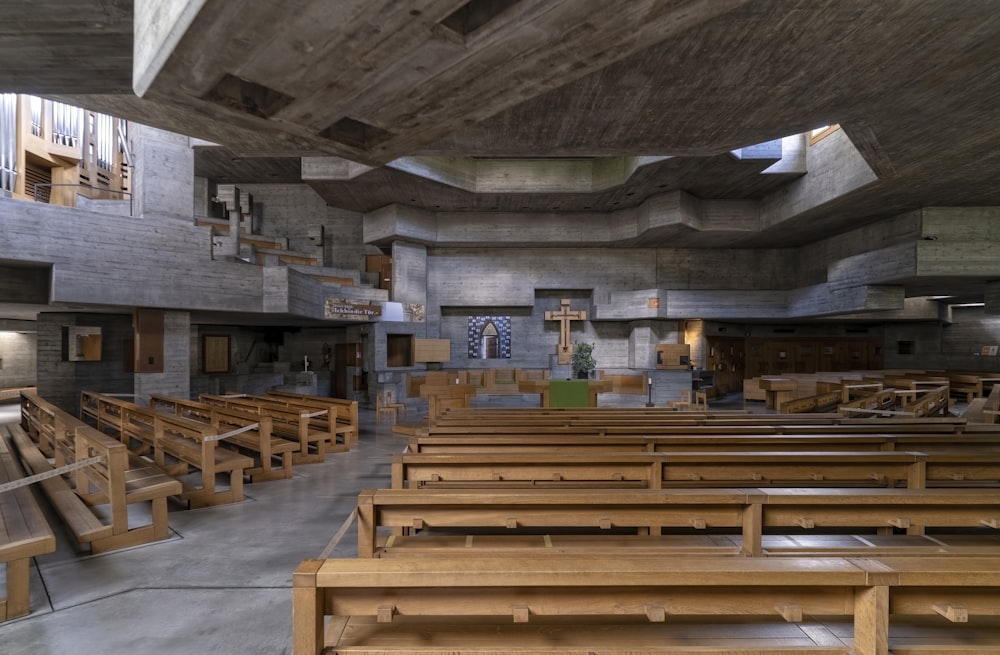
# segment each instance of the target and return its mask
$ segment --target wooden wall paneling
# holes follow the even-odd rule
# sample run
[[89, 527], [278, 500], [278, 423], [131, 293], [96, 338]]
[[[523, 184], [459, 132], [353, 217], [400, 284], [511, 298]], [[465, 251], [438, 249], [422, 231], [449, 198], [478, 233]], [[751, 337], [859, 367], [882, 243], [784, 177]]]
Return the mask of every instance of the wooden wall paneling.
[[164, 310], [150, 309], [135, 309], [133, 324], [134, 330], [134, 371], [138, 373], [158, 373], [164, 371]]

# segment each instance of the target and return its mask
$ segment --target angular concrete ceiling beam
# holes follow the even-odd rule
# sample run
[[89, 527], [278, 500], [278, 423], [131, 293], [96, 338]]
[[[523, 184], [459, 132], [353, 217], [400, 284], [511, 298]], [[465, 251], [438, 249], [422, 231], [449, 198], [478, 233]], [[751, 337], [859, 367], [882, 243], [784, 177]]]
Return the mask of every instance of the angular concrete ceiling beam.
[[752, 201], [703, 201], [682, 191], [653, 196], [638, 208], [612, 212], [536, 213], [429, 212], [404, 205], [392, 205], [364, 214], [364, 243], [383, 245], [397, 239], [411, 240], [430, 245], [454, 247], [511, 246], [544, 247], [629, 245], [655, 234], [658, 241], [669, 240], [664, 235], [673, 232], [712, 232], [716, 235], [730, 233], [734, 239], [756, 230], [758, 223], [757, 204]]
[[488, 194], [563, 193], [596, 193], [624, 185], [641, 167], [671, 158], [666, 156], [637, 157], [565, 158], [536, 158], [532, 159], [449, 157], [403, 157], [388, 163], [387, 167], [470, 192]]
[[903, 286], [881, 285], [867, 285], [845, 288], [832, 288], [827, 284], [795, 289], [789, 293], [788, 318], [813, 318], [848, 313], [875, 311], [900, 310], [904, 308], [905, 290]]
[[499, 10], [484, 24], [467, 30], [449, 16], [464, 4], [455, 0], [424, 0], [420, 2], [298, 0], [293, 3], [257, 3], [234, 6], [222, 2], [151, 0], [136, 7], [136, 36], [145, 40], [134, 62], [137, 92], [146, 97], [276, 132], [313, 143], [313, 147], [367, 163], [392, 161], [449, 133], [566, 84], [746, 4], [749, 0], [636, 0], [596, 3], [532, 0], [494, 5]]
[[897, 280], [912, 278], [916, 274], [918, 258], [916, 243], [910, 242], [873, 250], [860, 254], [843, 258], [830, 263], [827, 268], [827, 279], [831, 288], [840, 289], [869, 284], [890, 283]]
[[304, 182], [317, 181], [337, 181], [350, 180], [371, 171], [373, 167], [340, 157], [328, 156], [330, 157], [301, 157], [301, 178]]

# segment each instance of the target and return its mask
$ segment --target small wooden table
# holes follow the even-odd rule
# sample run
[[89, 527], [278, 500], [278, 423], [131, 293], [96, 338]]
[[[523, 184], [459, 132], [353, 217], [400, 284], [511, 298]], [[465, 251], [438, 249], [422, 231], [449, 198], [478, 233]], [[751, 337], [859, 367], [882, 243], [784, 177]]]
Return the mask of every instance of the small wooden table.
[[775, 378], [761, 377], [759, 384], [760, 388], [765, 391], [765, 404], [766, 408], [780, 411], [781, 404], [794, 398], [797, 387], [797, 381], [785, 378]]
[[[540, 402], [539, 407], [550, 407], [550, 384], [553, 380], [526, 380], [518, 382], [518, 390], [523, 393], [540, 393]], [[587, 380], [589, 407], [597, 407], [597, 394], [611, 392], [613, 388], [613, 382], [610, 380]]]
[[435, 385], [424, 383], [420, 388], [420, 397], [428, 399], [428, 423], [433, 426], [439, 416], [446, 410], [455, 407], [468, 407], [472, 397], [476, 396], [477, 388], [474, 384], [459, 384]]

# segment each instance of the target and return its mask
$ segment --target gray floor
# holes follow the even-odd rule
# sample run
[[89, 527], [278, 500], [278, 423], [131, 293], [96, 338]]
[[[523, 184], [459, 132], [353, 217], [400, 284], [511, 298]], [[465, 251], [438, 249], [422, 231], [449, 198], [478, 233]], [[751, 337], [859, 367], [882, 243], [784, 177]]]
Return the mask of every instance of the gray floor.
[[[302, 560], [319, 556], [356, 505], [357, 493], [363, 488], [389, 486], [391, 454], [401, 451], [407, 439], [375, 424], [373, 411], [361, 410], [360, 444], [350, 452], [334, 454], [323, 463], [297, 466], [292, 479], [247, 485], [244, 503], [189, 511], [176, 508], [170, 513], [171, 540], [96, 556], [77, 553], [54, 515], [49, 517], [59, 540], [58, 552], [36, 559], [32, 572], [32, 613], [27, 617], [0, 624], [0, 655], [36, 655], [68, 652], [77, 655], [133, 655], [143, 653], [188, 655], [203, 653], [252, 655], [290, 653], [291, 573]], [[491, 397], [476, 399], [480, 406], [530, 406], [537, 403], [537, 396]], [[331, 556], [356, 556], [356, 533], [352, 526]], [[0, 405], [0, 422], [19, 420], [18, 405]], [[732, 393], [723, 403], [713, 402], [715, 408], [743, 407], [742, 397]], [[752, 412], [763, 412], [763, 403], [747, 403]]]
[[[383, 427], [375, 428], [373, 411], [362, 410], [360, 444], [350, 452], [331, 455], [325, 463], [296, 466], [292, 479], [247, 485], [244, 503], [189, 511], [177, 508], [170, 513], [171, 540], [97, 556], [79, 555], [54, 515], [49, 517], [60, 545], [56, 553], [37, 558], [32, 570], [31, 615], [0, 625], [0, 652], [4, 655], [40, 655], [51, 653], [122, 655], [153, 653], [188, 655], [203, 653], [277, 654], [290, 652], [291, 573], [302, 560], [318, 557], [355, 506], [359, 489], [389, 485], [390, 456], [403, 448], [406, 439]], [[351, 528], [332, 555], [349, 557], [356, 555], [356, 532]], [[0, 405], [0, 421], [18, 420], [17, 405]]]

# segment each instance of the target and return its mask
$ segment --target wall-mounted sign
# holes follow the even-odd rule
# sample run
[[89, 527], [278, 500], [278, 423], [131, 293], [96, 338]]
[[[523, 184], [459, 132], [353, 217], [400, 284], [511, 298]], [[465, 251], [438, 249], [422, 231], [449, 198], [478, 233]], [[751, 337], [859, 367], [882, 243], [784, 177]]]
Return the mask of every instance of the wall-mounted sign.
[[325, 303], [324, 316], [329, 319], [344, 320], [369, 321], [374, 320], [380, 317], [382, 313], [380, 305], [374, 305], [354, 299], [334, 298], [328, 298]]

